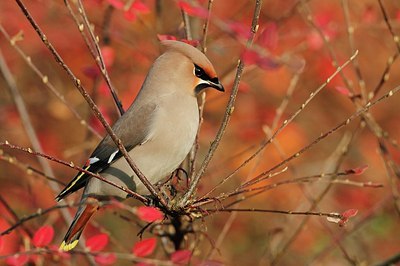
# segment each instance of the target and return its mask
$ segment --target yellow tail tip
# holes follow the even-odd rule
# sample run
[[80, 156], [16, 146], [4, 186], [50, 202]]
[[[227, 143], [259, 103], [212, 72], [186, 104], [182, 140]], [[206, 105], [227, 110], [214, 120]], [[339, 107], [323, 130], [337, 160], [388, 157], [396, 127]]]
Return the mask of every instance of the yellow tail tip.
[[71, 243], [67, 244], [65, 243], [67, 242], [63, 241], [59, 248], [59, 250], [66, 252], [71, 250], [76, 247], [79, 241], [80, 240], [75, 240]]

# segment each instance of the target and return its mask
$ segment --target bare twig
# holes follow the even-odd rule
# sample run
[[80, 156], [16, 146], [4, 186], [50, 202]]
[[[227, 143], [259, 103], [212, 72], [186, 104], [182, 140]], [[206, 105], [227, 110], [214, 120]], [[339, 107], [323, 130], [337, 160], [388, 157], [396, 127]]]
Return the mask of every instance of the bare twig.
[[314, 145], [316, 144], [339, 129], [349, 124], [353, 120], [369, 110], [370, 108], [383, 100], [392, 96], [400, 90], [400, 86], [398, 86], [373, 102], [369, 102], [362, 108], [356, 112], [348, 118], [330, 130], [322, 134], [317, 138], [310, 144], [304, 147], [296, 153], [292, 154], [290, 157], [276, 165], [269, 170], [263, 173], [249, 181], [240, 186], [240, 188], [246, 187], [255, 183], [263, 179], [267, 175], [276, 169], [282, 166], [293, 159], [298, 157], [302, 153], [303, 153]]
[[[83, 20], [83, 24], [79, 22], [79, 20], [70, 5], [68, 0], [64, 0], [64, 2], [71, 14], [75, 21], [82, 36], [98, 67], [104, 78], [112, 96], [116, 107], [119, 112], [119, 115], [123, 115], [125, 111], [114, 87], [109, 77], [108, 73], [99, 45], [99, 40], [98, 36], [95, 36], [81, 0], [78, 0], [76, 4], [80, 15], [82, 20]], [[89, 33], [90, 41], [87, 37], [84, 31], [84, 28]]]
[[389, 17], [383, 5], [382, 0], [378, 0], [379, 5], [383, 15], [384, 19], [385, 22], [388, 27], [389, 30], [393, 38], [393, 40], [396, 46], [398, 54], [399, 52], [400, 54], [400, 37], [397, 35], [396, 34], [389, 20]]
[[[379, 103], [385, 99], [391, 97], [400, 91], [400, 85], [374, 101], [368, 103], [362, 108], [350, 116], [338, 125], [322, 134], [308, 145], [300, 149], [300, 150], [274, 166], [268, 170], [260, 174], [249, 181], [244, 183], [235, 190], [238, 191], [244, 188], [259, 182], [263, 180], [273, 176], [272, 172], [298, 157], [303, 153], [321, 141], [341, 128], [347, 125], [352, 121], [366, 112], [372, 107]], [[214, 200], [206, 200], [201, 198], [191, 205], [191, 207], [198, 207], [208, 203]], [[222, 196], [217, 196], [216, 199], [225, 198], [225, 194], [223, 192]], [[258, 195], [260, 193], [257, 193], [252, 196]], [[237, 202], [244, 200], [245, 199], [241, 199]]]
[[80, 125], [84, 126], [93, 134], [97, 137], [101, 138], [100, 134], [82, 118], [82, 117], [66, 100], [64, 96], [57, 90], [53, 84], [49, 81], [48, 76], [43, 74], [32, 61], [31, 57], [25, 54], [25, 52], [18, 46], [16, 42], [7, 32], [0, 23], [0, 31], [10, 44], [17, 52], [34, 72], [39, 76], [43, 83], [71, 112], [79, 121]]
[[65, 186], [66, 184], [53, 177], [51, 177], [47, 175], [41, 171], [29, 165], [23, 163], [16, 158], [11, 156], [12, 155], [7, 154], [2, 150], [0, 148], [0, 160], [2, 160], [16, 166], [17, 167], [23, 170], [26, 174], [31, 175], [35, 175], [39, 177], [43, 177], [48, 180], [54, 182], [58, 183], [60, 185]]
[[[349, 42], [350, 47], [352, 55], [357, 49], [355, 48], [354, 37], [354, 27], [351, 23], [348, 4], [348, 0], [341, 0], [342, 5], [345, 19]], [[365, 81], [362, 76], [359, 64], [357, 57], [352, 63], [356, 74], [361, 93], [364, 97], [367, 95], [366, 90], [366, 86]], [[369, 98], [369, 100], [371, 99], [373, 98]]]
[[394, 203], [394, 207], [397, 212], [398, 215], [400, 215], [400, 193], [398, 189], [397, 190], [399, 183], [400, 185], [400, 169], [398, 165], [396, 165], [391, 156], [384, 142], [383, 141], [379, 141], [379, 146], [380, 154], [383, 160], [385, 167], [387, 177], [388, 175], [391, 190]]
[[[327, 161], [323, 170], [332, 169], [333, 173], [337, 173], [340, 166], [341, 165], [348, 150], [351, 142], [355, 135], [345, 134], [330, 157]], [[286, 242], [282, 244], [280, 249], [275, 255], [272, 260], [272, 264], [277, 264], [284, 255], [295, 240], [302, 231], [307, 223], [310, 217], [304, 217], [297, 227], [294, 229], [292, 234], [287, 238]], [[306, 196], [310, 203], [309, 211], [319, 210], [317, 208], [318, 205], [327, 194], [333, 185], [333, 181], [338, 180], [336, 179], [340, 176], [335, 174], [330, 177], [331, 183], [330, 183], [319, 191], [314, 191], [312, 196], [308, 193], [304, 193]], [[346, 257], [348, 257], [346, 250], [342, 249]], [[333, 238], [336, 236], [332, 236]]]
[[371, 99], [376, 96], [385, 83], [389, 78], [390, 76], [390, 72], [393, 65], [397, 58], [398, 58], [399, 54], [397, 51], [393, 56], [389, 57], [387, 61], [386, 66], [381, 76], [380, 80], [374, 90], [369, 93], [369, 98]]
[[[18, 216], [8, 203], [4, 198], [4, 197], [0, 195], [0, 201], [1, 203], [4, 207], [7, 210], [14, 220], [14, 221], [19, 222], [20, 220], [20, 218]], [[33, 234], [32, 233], [29, 229], [24, 226], [22, 226], [22, 229], [28, 236], [32, 237]], [[4, 234], [6, 234], [5, 231], [1, 233], [0, 234], [1, 237]]]
[[210, 22], [211, 12], [213, 4], [213, 0], [209, 0], [208, 2], [207, 11], [208, 9], [208, 14], [204, 23], [203, 28], [203, 32], [202, 45], [203, 53], [205, 53], [206, 55], [207, 49], [207, 43], [208, 31]]
[[[227, 105], [224, 117], [217, 134], [209, 149], [209, 151], [200, 168], [198, 172], [194, 178], [191, 182], [190, 186], [187, 192], [178, 202], [177, 206], [181, 208], [185, 206], [190, 198], [192, 197], [198, 184], [214, 154], [217, 149], [234, 110], [234, 106], [241, 78], [242, 73], [244, 68], [244, 63], [241, 59], [239, 62], [236, 74], [235, 79], [229, 101]], [[255, 8], [252, 23], [250, 36], [247, 42], [247, 49], [251, 46], [258, 29], [258, 23], [261, 9], [262, 5], [262, 0], [256, 0]]]
[[25, 152], [39, 157], [40, 158], [44, 158], [49, 160], [63, 165], [79, 171], [89, 175], [96, 178], [121, 190], [127, 193], [133, 197], [143, 202], [143, 203], [147, 203], [148, 199], [133, 191], [127, 188], [114, 183], [114, 182], [110, 181], [96, 173], [93, 173], [75, 165], [74, 163], [64, 161], [43, 153], [34, 151], [33, 150], [29, 148], [25, 148], [14, 145], [11, 144], [6, 141], [7, 142], [0, 142], [0, 147], [5, 147]]
[[44, 215], [48, 213], [56, 210], [68, 208], [80, 204], [64, 204], [62, 205], [58, 204], [44, 210], [40, 209], [38, 209], [35, 213], [16, 219], [17, 222], [5, 230], [0, 233], [0, 236], [6, 235], [10, 233], [15, 229], [19, 227], [24, 225], [24, 223], [28, 221]]
[[[0, 50], [0, 69], [8, 85], [9, 90], [20, 115], [23, 125], [31, 143], [35, 150], [37, 150], [43, 153], [43, 149], [35, 130], [30, 119], [28, 112], [22, 97], [18, 90], [17, 85], [5, 61]], [[48, 162], [42, 158], [37, 158], [45, 174], [49, 176], [54, 176], [54, 173]], [[59, 184], [52, 182], [48, 182], [48, 184], [53, 191], [53, 193], [60, 190]], [[66, 222], [72, 222], [72, 217], [68, 212], [63, 210], [62, 215]]]
[[[302, 112], [302, 111], [314, 98], [334, 77], [356, 57], [358, 53], [356, 52], [353, 56], [342, 65], [338, 67], [334, 73], [318, 88], [315, 91], [311, 93], [309, 97], [292, 116], [283, 122], [282, 124], [274, 133], [270, 138], [262, 143], [255, 153], [254, 153], [247, 159], [238, 167], [231, 173], [222, 180], [217, 186], [218, 186], [224, 183], [234, 175], [242, 168], [246, 165], [252, 160], [269, 144], [273, 142], [273, 141], [280, 132]], [[248, 183], [252, 183], [251, 179]]]
[[225, 208], [221, 209], [205, 209], [205, 211], [212, 214], [212, 213], [225, 212], [250, 212], [271, 213], [281, 214], [294, 215], [299, 215], [316, 216], [333, 218], [342, 219], [343, 217], [341, 214], [335, 213], [313, 212], [309, 211], [300, 212], [302, 211], [292, 211], [272, 210], [265, 209], [249, 208], [242, 208], [244, 209], [236, 208]]

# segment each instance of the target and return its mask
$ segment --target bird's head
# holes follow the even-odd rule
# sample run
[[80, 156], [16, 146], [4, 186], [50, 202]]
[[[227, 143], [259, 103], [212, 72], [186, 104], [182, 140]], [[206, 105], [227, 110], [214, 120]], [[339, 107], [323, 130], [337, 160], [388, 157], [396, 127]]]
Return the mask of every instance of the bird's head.
[[203, 90], [207, 88], [213, 88], [219, 91], [224, 91], [224, 87], [220, 82], [218, 78], [215, 70], [213, 66], [206, 56], [200, 51], [194, 47], [186, 43], [178, 41], [170, 40], [166, 40], [161, 43], [167, 48], [166, 54], [174, 54], [176, 69], [180, 69], [183, 75], [185, 75], [185, 80], [190, 80], [192, 85], [190, 88], [194, 94], [198, 94]]

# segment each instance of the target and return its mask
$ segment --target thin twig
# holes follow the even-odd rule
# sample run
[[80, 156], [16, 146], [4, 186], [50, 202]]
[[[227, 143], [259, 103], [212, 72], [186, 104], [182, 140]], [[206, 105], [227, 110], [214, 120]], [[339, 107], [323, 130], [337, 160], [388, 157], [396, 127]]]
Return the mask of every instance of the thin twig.
[[[354, 27], [351, 23], [349, 11], [348, 0], [341, 0], [342, 5], [345, 19], [348, 36], [350, 48], [352, 55], [357, 49], [355, 48], [354, 37]], [[366, 86], [365, 81], [362, 76], [359, 64], [357, 57], [352, 63], [355, 71], [360, 89], [361, 95], [365, 98], [367, 95], [366, 90]], [[368, 94], [368, 100], [372, 99]]]
[[394, 63], [399, 56], [399, 54], [397, 51], [393, 56], [389, 57], [387, 61], [386, 66], [377, 85], [374, 90], [369, 93], [368, 97], [371, 99], [377, 95], [385, 83], [389, 78], [390, 76], [390, 72]]
[[[193, 195], [198, 184], [214, 154], [225, 132], [227, 126], [230, 120], [230, 118], [234, 110], [234, 106], [241, 78], [242, 73], [244, 68], [244, 62], [240, 59], [238, 64], [235, 79], [229, 101], [227, 105], [223, 120], [216, 136], [210, 147], [208, 152], [198, 172], [194, 178], [191, 182], [190, 186], [187, 192], [179, 201], [177, 205], [178, 207], [182, 208], [186, 205], [188, 201]], [[251, 29], [251, 33], [246, 46], [247, 48], [251, 47], [258, 29], [258, 23], [260, 15], [262, 4], [262, 0], [256, 0], [254, 13], [252, 23]]]
[[242, 188], [253, 184], [261, 180], [267, 175], [276, 169], [284, 165], [289, 161], [290, 161], [306, 151], [319, 142], [323, 139], [335, 132], [339, 129], [349, 124], [353, 120], [369, 110], [373, 106], [387, 98], [392, 96], [400, 90], [400, 85], [376, 100], [368, 103], [356, 112], [354, 113], [346, 119], [330, 130], [322, 134], [312, 142], [308, 145], [304, 147], [297, 152], [293, 154], [285, 160], [279, 163], [267, 171], [263, 172], [258, 176], [240, 186]]
[[2, 236], [6, 235], [10, 233], [15, 229], [19, 227], [24, 225], [24, 223], [28, 221], [44, 215], [55, 210], [63, 209], [71, 207], [80, 204], [65, 204], [61, 205], [55, 205], [51, 207], [44, 210], [40, 209], [38, 209], [35, 213], [19, 218], [18, 218], [17, 222], [5, 230], [0, 233], [0, 236]]
[[383, 160], [386, 172], [387, 177], [388, 177], [391, 190], [394, 204], [394, 207], [397, 212], [398, 215], [400, 215], [400, 193], [398, 189], [400, 182], [399, 183], [400, 177], [400, 169], [398, 165], [394, 162], [384, 142], [383, 141], [379, 141], [379, 148], [380, 154]]
[[303, 211], [294, 211], [272, 210], [267, 209], [249, 208], [224, 208], [222, 209], [205, 209], [206, 212], [212, 214], [212, 213], [225, 212], [250, 212], [271, 213], [282, 214], [293, 215], [297, 215], [316, 216], [334, 218], [338, 219], [342, 219], [344, 217], [340, 214], [334, 212], [330, 213], [319, 212]]
[[24, 171], [27, 175], [35, 175], [39, 177], [43, 177], [48, 180], [54, 182], [58, 183], [60, 185], [64, 186], [67, 185], [63, 182], [53, 177], [51, 177], [47, 175], [41, 171], [27, 164], [25, 164], [20, 161], [16, 158], [11, 156], [12, 155], [7, 154], [2, 150], [0, 148], [0, 159], [17, 167]]
[[209, 0], [207, 8], [208, 14], [205, 20], [203, 27], [203, 32], [202, 45], [203, 53], [205, 53], [206, 55], [207, 49], [207, 43], [208, 31], [210, 22], [211, 12], [214, 0]]
[[[95, 36], [90, 23], [86, 14], [85, 9], [81, 1], [82, 0], [78, 0], [76, 4], [78, 8], [78, 11], [83, 21], [83, 24], [80, 24], [78, 20], [69, 3], [69, 0], [64, 0], [65, 5], [66, 5], [75, 21], [82, 36], [98, 67], [104, 78], [112, 96], [116, 107], [119, 112], [119, 115], [123, 115], [125, 111], [114, 87], [110, 79], [99, 45], [99, 40], [98, 36]], [[84, 27], [89, 34], [90, 43], [84, 32]], [[92, 48], [94, 46], [95, 54]]]
[[66, 100], [65, 98], [55, 87], [49, 80], [48, 76], [43, 74], [38, 68], [32, 61], [31, 57], [26, 54], [17, 44], [15, 40], [11, 37], [0, 23], [0, 31], [10, 44], [17, 52], [34, 72], [36, 74], [39, 76], [45, 86], [62, 102], [79, 121], [80, 125], [84, 126], [93, 134], [97, 137], [101, 139], [101, 135], [89, 124], [82, 117]]
[[382, 12], [384, 19], [385, 22], [388, 27], [389, 30], [392, 36], [392, 37], [397, 49], [397, 52], [400, 53], [400, 37], [397, 35], [396, 34], [389, 20], [389, 17], [383, 5], [382, 0], [378, 0], [379, 6]]
[[[220, 182], [217, 186], [220, 186], [233, 176], [242, 168], [255, 158], [260, 152], [266, 148], [268, 144], [272, 143], [276, 137], [281, 131], [285, 129], [287, 125], [295, 119], [302, 111], [314, 98], [323, 88], [325, 88], [330, 81], [358, 55], [357, 50], [356, 53], [351, 56], [343, 65], [339, 66], [336, 70], [321, 86], [311, 93], [309, 97], [300, 107], [295, 113], [282, 123], [282, 124], [274, 133], [270, 138], [262, 143], [255, 153], [254, 153], [248, 158], [238, 167], [231, 173], [222, 180]], [[249, 183], [253, 182], [250, 179]]]
[[[17, 86], [16, 82], [7, 65], [0, 50], [0, 70], [4, 76], [13, 99], [22, 121], [22, 124], [34, 149], [43, 153], [43, 149], [35, 130], [32, 123], [28, 112], [26, 106]], [[39, 163], [47, 176], [55, 176], [53, 171], [48, 161], [42, 158], [38, 158]], [[72, 221], [72, 217], [67, 211], [63, 210], [61, 213], [65, 221], [69, 223]], [[60, 190], [58, 183], [50, 182], [48, 179], [48, 184], [54, 193]]]
[[[332, 168], [333, 172], [338, 172], [338, 170], [343, 161], [344, 157], [347, 153], [348, 149], [354, 135], [345, 134], [342, 138], [339, 144], [335, 150], [330, 157], [332, 158], [327, 161], [326, 165], [324, 169]], [[281, 259], [298, 236], [302, 231], [307, 223], [310, 217], [305, 217], [293, 231], [293, 232], [275, 255], [272, 260], [272, 265], [277, 264], [280, 259]], [[317, 210], [318, 205], [327, 194], [333, 185], [333, 183], [330, 183], [321, 190], [323, 191], [316, 192], [314, 191], [312, 196], [306, 193], [305, 194], [311, 205], [308, 209], [311, 211]], [[333, 175], [330, 179], [333, 181], [337, 179], [338, 175]], [[344, 251], [345, 256], [348, 254]], [[331, 161], [331, 163], [328, 162]]]
[[[236, 191], [240, 191], [239, 190], [273, 176], [272, 172], [298, 157], [303, 153], [327, 137], [343, 127], [347, 125], [352, 121], [366, 112], [372, 107], [379, 103], [385, 99], [391, 97], [400, 91], [400, 86], [397, 86], [386, 94], [382, 96], [374, 101], [368, 103], [362, 108], [350, 116], [342, 122], [336, 126], [322, 134], [308, 145], [302, 148], [298, 151], [279, 163], [268, 170], [260, 174], [249, 181], [244, 183], [237, 188]], [[208, 203], [214, 200], [206, 200], [201, 198], [189, 207], [198, 207]], [[220, 198], [224, 198], [225, 193], [221, 196], [214, 197], [217, 199]], [[256, 193], [252, 196], [258, 195], [260, 193]], [[239, 200], [242, 201], [243, 199]]]
[[[20, 220], [20, 218], [18, 216], [8, 203], [4, 198], [4, 197], [0, 195], [0, 201], [4, 207], [9, 213], [12, 216], [13, 220], [17, 222], [17, 224]], [[27, 228], [24, 226], [22, 226], [22, 230], [30, 237], [32, 237], [33, 233], [31, 232], [29, 228]], [[0, 233], [0, 236], [4, 235], [2, 234], [4, 233]]]
[[146, 204], [147, 202], [148, 204], [148, 199], [133, 191], [128, 188], [119, 185], [103, 177], [96, 173], [93, 173], [75, 165], [73, 162], [68, 162], [64, 161], [43, 153], [34, 151], [33, 150], [29, 148], [25, 148], [21, 147], [11, 144], [6, 141], [7, 142], [0, 142], [0, 147], [5, 147], [13, 149], [34, 155], [39, 157], [40, 158], [44, 158], [49, 160], [63, 165], [79, 171], [89, 175], [98, 179], [123, 191]]

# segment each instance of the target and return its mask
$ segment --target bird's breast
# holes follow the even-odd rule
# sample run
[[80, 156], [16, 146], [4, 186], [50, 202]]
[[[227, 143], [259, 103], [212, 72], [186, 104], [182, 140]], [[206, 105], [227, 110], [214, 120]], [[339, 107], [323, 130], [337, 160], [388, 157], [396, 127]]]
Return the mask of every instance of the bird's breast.
[[[185, 158], [190, 151], [195, 139], [197, 133], [199, 122], [197, 99], [192, 96], [171, 95], [171, 97], [161, 98], [155, 112], [151, 123], [148, 140], [141, 145], [137, 146], [130, 151], [130, 155], [139, 168], [151, 183], [155, 183], [173, 172]], [[124, 158], [121, 158], [113, 165], [130, 176], [134, 176], [134, 180], [137, 185], [136, 190], [138, 193], [147, 194], [148, 192], [136, 177]]]

